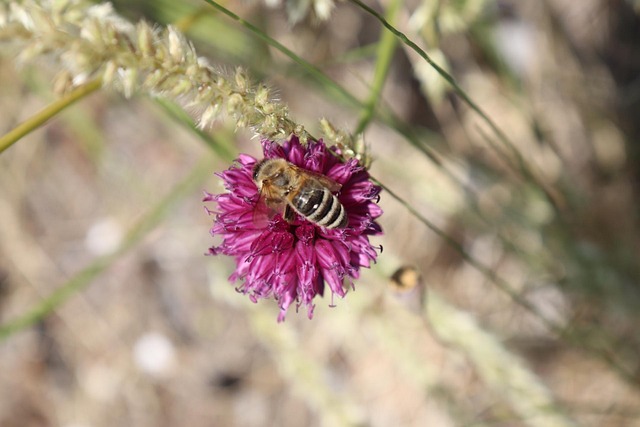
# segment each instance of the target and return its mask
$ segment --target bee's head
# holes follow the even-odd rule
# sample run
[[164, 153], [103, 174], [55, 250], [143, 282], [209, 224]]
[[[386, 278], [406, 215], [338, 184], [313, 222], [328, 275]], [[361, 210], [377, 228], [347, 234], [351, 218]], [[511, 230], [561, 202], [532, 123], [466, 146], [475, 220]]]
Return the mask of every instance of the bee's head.
[[276, 179], [277, 177], [282, 175], [283, 171], [286, 167], [287, 163], [284, 159], [277, 158], [275, 159], [264, 159], [256, 163], [253, 169], [253, 173], [252, 177], [255, 183], [260, 187], [265, 180], [269, 180]]

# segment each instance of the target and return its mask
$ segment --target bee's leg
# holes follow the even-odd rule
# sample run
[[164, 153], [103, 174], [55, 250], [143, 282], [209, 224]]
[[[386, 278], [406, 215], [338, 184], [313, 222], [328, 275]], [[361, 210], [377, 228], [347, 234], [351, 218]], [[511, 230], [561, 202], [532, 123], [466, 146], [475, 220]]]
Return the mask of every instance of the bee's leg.
[[288, 222], [293, 222], [293, 221], [295, 218], [295, 211], [288, 205], [286, 205], [283, 214], [283, 218]]

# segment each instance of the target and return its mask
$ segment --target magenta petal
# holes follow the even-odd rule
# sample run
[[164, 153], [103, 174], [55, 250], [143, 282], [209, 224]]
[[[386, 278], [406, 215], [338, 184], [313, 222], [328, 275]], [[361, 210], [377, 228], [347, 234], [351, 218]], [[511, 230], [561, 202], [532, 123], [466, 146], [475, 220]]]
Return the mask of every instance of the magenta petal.
[[316, 264], [316, 255], [312, 245], [299, 241], [296, 245], [296, 255], [298, 279], [304, 293], [307, 294], [311, 292], [318, 274], [318, 270]]
[[249, 155], [245, 154], [240, 154], [238, 159], [236, 160], [243, 166], [245, 166], [251, 168], [253, 167], [257, 160], [253, 157]]
[[331, 243], [325, 240], [318, 240], [315, 247], [317, 255], [318, 263], [321, 269], [322, 275], [332, 291], [340, 296], [344, 296], [343, 282], [344, 272], [344, 266], [339, 261], [333, 246]]
[[299, 142], [298, 138], [293, 138], [285, 143], [285, 150], [287, 153], [286, 157], [288, 161], [292, 163], [297, 166], [304, 167], [305, 150], [303, 146]]
[[212, 194], [207, 192], [208, 191], [204, 191], [204, 196], [202, 200], [202, 202], [211, 202], [215, 200], [215, 195]]
[[315, 229], [316, 227], [310, 224], [305, 224], [307, 225], [302, 225], [296, 228], [295, 233], [296, 237], [301, 241], [308, 244], [312, 242], [315, 234]]
[[303, 167], [311, 171], [318, 173], [324, 173], [324, 169], [325, 163], [327, 159], [327, 155], [326, 149], [324, 144], [320, 142], [309, 142], [307, 148], [307, 152], [305, 156], [304, 163]]
[[266, 140], [262, 140], [262, 144], [264, 156], [266, 158], [285, 158], [285, 152], [283, 147], [275, 142]]
[[343, 164], [340, 163], [335, 165], [327, 172], [327, 176], [332, 179], [341, 184], [346, 183], [351, 177], [354, 173], [362, 169], [362, 167], [358, 165], [357, 159], [350, 159], [347, 163]]

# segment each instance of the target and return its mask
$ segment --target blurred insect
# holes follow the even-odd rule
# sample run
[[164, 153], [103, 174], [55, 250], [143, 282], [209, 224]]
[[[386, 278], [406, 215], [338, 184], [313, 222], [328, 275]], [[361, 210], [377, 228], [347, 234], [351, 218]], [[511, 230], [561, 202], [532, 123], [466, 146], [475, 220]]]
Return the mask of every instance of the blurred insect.
[[327, 177], [298, 167], [281, 158], [263, 159], [254, 166], [253, 173], [253, 179], [258, 187], [260, 195], [256, 211], [260, 211], [266, 206], [270, 214], [280, 213], [286, 221], [292, 222], [296, 212], [311, 222], [329, 229], [343, 228], [347, 226], [348, 220], [345, 209], [334, 194], [341, 189], [341, 185]]
[[397, 269], [390, 278], [389, 287], [393, 290], [392, 294], [404, 305], [409, 309], [417, 313], [421, 312], [425, 304], [426, 290], [421, 273], [416, 266], [406, 265]]
[[422, 280], [421, 274], [417, 268], [413, 266], [407, 265], [399, 268], [394, 272], [390, 279], [390, 287], [395, 291], [401, 293], [409, 292], [421, 284]]

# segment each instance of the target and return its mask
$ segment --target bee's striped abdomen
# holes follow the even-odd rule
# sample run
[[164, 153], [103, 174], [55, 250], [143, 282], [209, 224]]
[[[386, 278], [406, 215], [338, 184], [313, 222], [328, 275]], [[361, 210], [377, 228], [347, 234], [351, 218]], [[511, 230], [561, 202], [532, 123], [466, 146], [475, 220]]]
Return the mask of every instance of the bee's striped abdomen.
[[337, 198], [326, 188], [311, 188], [309, 189], [304, 189], [294, 196], [292, 201], [293, 207], [310, 221], [327, 228], [344, 228], [347, 224], [347, 216], [344, 208]]

